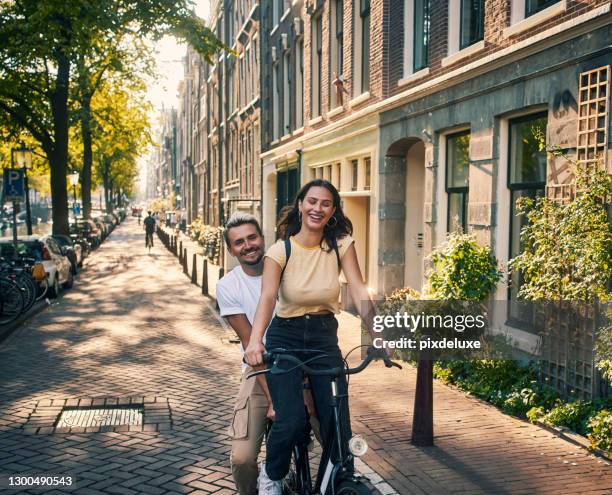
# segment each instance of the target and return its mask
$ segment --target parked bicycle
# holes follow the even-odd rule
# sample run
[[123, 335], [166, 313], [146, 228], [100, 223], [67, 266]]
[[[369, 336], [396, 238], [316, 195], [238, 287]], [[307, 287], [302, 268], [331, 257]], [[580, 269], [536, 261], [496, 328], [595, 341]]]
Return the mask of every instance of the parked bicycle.
[[[369, 347], [365, 358], [359, 366], [350, 369], [348, 366], [325, 369], [314, 369], [308, 365], [319, 359], [327, 356], [324, 353], [310, 350], [306, 351], [315, 355], [303, 362], [292, 353], [305, 353], [304, 349], [271, 349], [262, 356], [265, 364], [272, 365], [267, 369], [250, 373], [249, 378], [265, 373], [284, 374], [299, 368], [308, 376], [332, 376], [331, 389], [335, 436], [330, 443], [323, 451], [321, 462], [325, 469], [320, 469], [313, 487], [308, 452], [308, 447], [310, 436], [310, 428], [308, 424], [304, 425], [303, 440], [294, 447], [292, 465], [289, 475], [285, 481], [284, 492], [288, 495], [369, 495], [373, 494], [364, 477], [355, 474], [352, 465], [353, 457], [359, 457], [367, 452], [367, 443], [363, 437], [356, 435], [348, 441], [348, 453], [345, 448], [346, 443], [340, 422], [340, 412], [342, 396], [338, 394], [340, 377], [360, 373], [373, 361], [381, 358], [387, 368], [395, 367], [402, 369], [401, 365], [390, 360], [384, 351]], [[290, 367], [280, 367], [283, 362], [288, 363]]]
[[44, 269], [41, 264], [30, 258], [19, 258], [12, 260], [0, 259], [0, 325], [12, 322], [22, 313], [28, 311], [36, 301], [44, 297], [48, 287]]

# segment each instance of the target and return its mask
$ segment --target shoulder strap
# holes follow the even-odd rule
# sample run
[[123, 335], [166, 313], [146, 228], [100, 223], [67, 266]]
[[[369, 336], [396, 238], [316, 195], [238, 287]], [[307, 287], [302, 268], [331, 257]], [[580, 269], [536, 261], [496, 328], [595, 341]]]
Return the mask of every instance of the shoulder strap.
[[334, 238], [333, 242], [333, 246], [332, 246], [335, 252], [337, 260], [338, 268], [338, 272], [342, 271], [341, 270], [341, 263], [338, 245], [337, 244], [337, 239]]
[[291, 255], [291, 243], [289, 238], [284, 240], [285, 254], [286, 258], [284, 267], [282, 269], [280, 279], [282, 280], [283, 275], [290, 257]]

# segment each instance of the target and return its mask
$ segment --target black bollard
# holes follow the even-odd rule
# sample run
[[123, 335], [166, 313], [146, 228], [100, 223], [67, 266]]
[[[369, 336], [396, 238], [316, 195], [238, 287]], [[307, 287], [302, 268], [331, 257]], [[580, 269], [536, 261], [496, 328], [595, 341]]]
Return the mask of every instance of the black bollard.
[[196, 253], [193, 254], [192, 262], [192, 266], [191, 283], [195, 285], [197, 285], [197, 262]]
[[185, 246], [182, 261], [183, 259], [183, 273], [186, 275], [188, 275], [188, 268], [187, 253], [187, 249]]
[[[422, 447], [434, 445], [433, 420], [433, 361], [431, 358], [430, 351], [422, 351], [419, 357], [417, 373], [412, 431], [411, 443], [416, 446]], [[423, 339], [429, 339], [425, 335]]]
[[182, 262], [183, 246], [182, 241], [180, 241], [179, 244], [179, 251], [178, 255], [179, 263], [182, 264]]
[[204, 257], [203, 261], [202, 276], [202, 283], [201, 287], [202, 293], [203, 295], [208, 296], [209, 292], [208, 291], [208, 271], [207, 258]]

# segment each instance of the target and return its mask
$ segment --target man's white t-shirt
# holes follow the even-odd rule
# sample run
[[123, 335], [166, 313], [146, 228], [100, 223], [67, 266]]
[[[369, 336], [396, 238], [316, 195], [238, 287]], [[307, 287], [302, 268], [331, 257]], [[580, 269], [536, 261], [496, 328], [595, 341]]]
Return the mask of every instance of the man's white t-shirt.
[[[251, 276], [245, 273], [239, 264], [218, 281], [216, 289], [217, 302], [220, 309], [220, 314], [222, 317], [240, 314], [244, 314], [251, 325], [253, 324], [257, 306], [260, 297], [262, 276]], [[243, 372], [249, 367], [243, 363], [242, 370]], [[244, 356], [244, 350], [241, 345], [241, 351]]]

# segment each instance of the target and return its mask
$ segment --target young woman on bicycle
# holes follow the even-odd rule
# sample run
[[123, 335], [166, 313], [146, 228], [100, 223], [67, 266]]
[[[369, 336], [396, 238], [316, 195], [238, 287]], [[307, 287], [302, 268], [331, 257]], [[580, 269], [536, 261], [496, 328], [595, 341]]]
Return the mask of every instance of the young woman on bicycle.
[[[285, 213], [279, 221], [278, 227], [281, 239], [269, 248], [264, 259], [262, 290], [255, 317], [250, 341], [245, 353], [246, 361], [253, 366], [262, 364], [262, 355], [265, 350], [262, 339], [267, 326], [266, 348], [305, 349], [322, 351], [327, 357], [313, 361], [308, 365], [314, 368], [330, 368], [344, 365], [337, 337], [338, 322], [333, 314], [339, 313], [339, 272], [341, 267], [348, 282], [349, 293], [367, 327], [372, 329], [373, 306], [362, 278], [352, 237], [352, 224], [342, 211], [338, 191], [330, 182], [318, 179], [307, 183], [298, 193], [292, 208]], [[302, 371], [295, 369], [289, 373], [278, 375], [266, 375], [276, 417], [267, 439], [266, 460], [260, 475], [260, 495], [281, 495], [282, 480], [288, 474], [293, 446], [300, 440], [306, 419], [302, 397]], [[334, 434], [331, 401], [331, 377], [311, 376], [310, 381], [324, 446], [329, 446]], [[347, 439], [351, 436], [347, 401], [343, 408], [342, 427]], [[290, 256], [287, 263], [285, 239], [289, 239], [291, 245]], [[346, 394], [346, 381], [342, 381], [340, 394]], [[313, 354], [301, 353], [302, 360], [312, 358]], [[272, 318], [276, 302], [276, 317]]]

